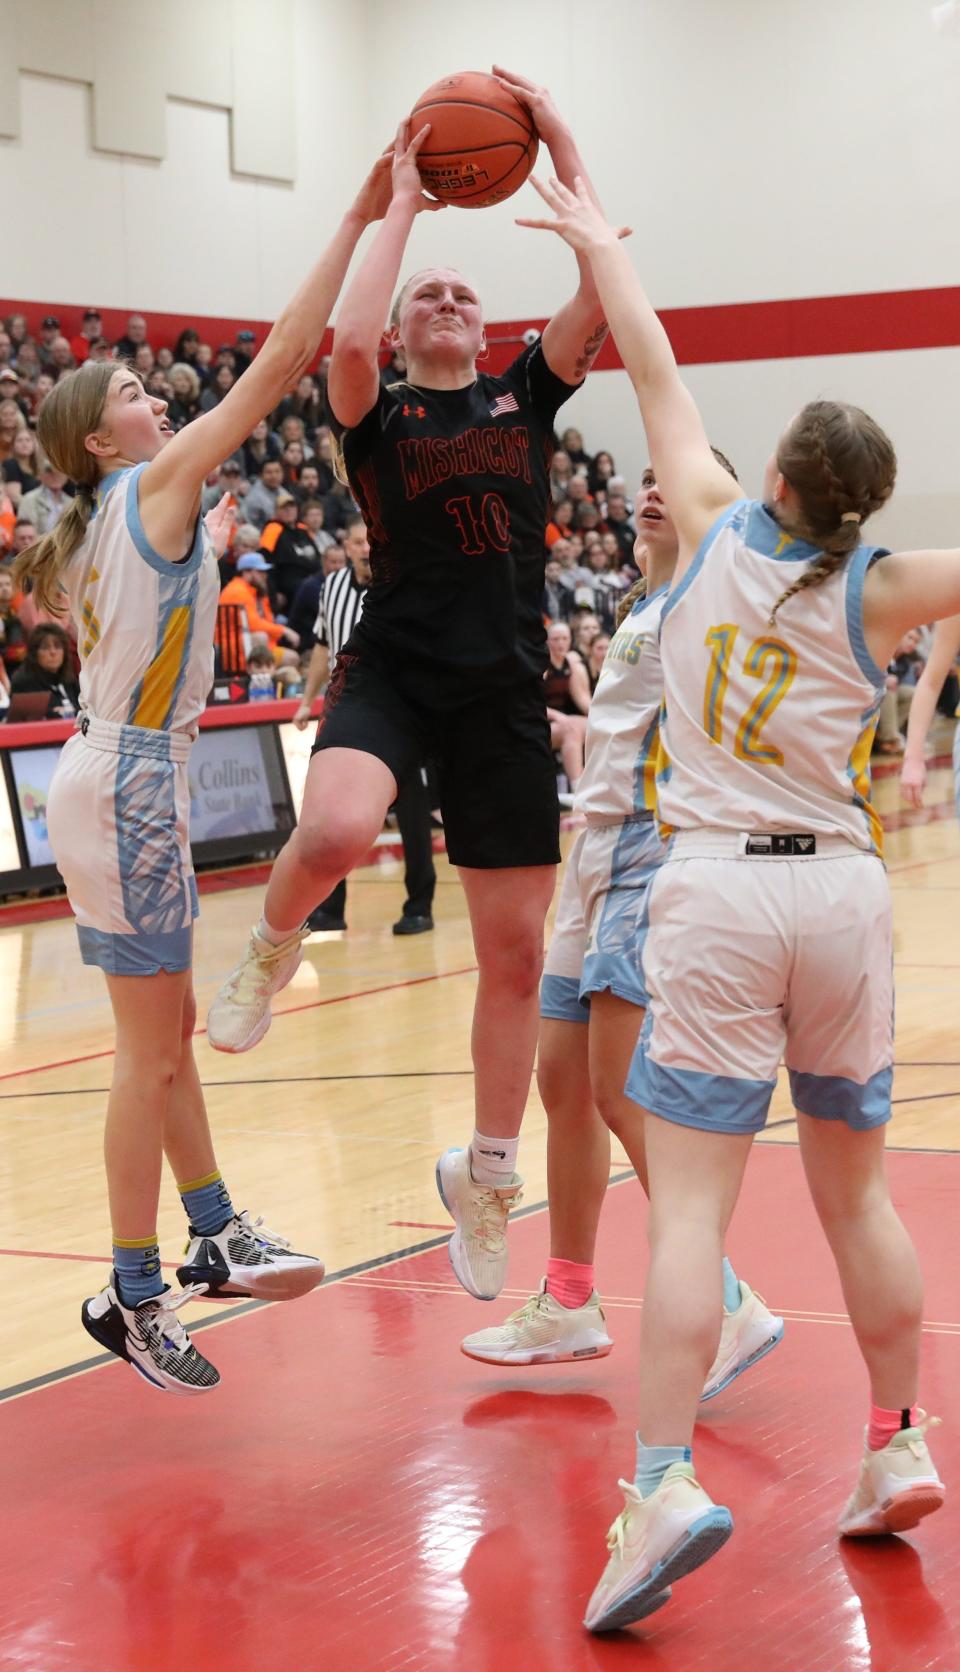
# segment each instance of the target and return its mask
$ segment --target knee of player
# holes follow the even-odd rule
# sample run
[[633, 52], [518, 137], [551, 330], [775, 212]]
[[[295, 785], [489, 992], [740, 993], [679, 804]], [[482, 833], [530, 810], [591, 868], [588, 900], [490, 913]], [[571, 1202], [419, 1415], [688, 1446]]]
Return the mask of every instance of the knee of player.
[[492, 949], [485, 959], [484, 974], [495, 978], [502, 989], [518, 999], [526, 999], [538, 993], [543, 963], [542, 929], [538, 932], [514, 936], [501, 948]]
[[300, 861], [311, 871], [326, 875], [336, 873], [337, 879], [345, 875], [367, 850], [377, 833], [343, 809], [332, 813], [317, 824], [302, 823], [297, 833]]

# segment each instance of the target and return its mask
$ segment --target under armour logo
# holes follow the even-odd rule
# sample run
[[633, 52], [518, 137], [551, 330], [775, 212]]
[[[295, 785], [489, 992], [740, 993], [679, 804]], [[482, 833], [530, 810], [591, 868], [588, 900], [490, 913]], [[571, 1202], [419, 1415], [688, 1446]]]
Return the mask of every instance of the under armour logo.
[[413, 408], [408, 404], [404, 404], [403, 409], [403, 416], [406, 417], [414, 416], [419, 419], [423, 419], [426, 415], [425, 409], [421, 404]]

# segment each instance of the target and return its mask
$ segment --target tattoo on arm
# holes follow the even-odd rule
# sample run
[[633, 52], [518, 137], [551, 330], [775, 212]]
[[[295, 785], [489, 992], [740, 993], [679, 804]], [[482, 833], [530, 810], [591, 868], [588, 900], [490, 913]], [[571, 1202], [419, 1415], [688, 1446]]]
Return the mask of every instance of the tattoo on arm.
[[584, 377], [590, 369], [602, 346], [609, 334], [609, 327], [604, 319], [599, 324], [587, 339], [575, 363], [575, 375], [578, 379]]

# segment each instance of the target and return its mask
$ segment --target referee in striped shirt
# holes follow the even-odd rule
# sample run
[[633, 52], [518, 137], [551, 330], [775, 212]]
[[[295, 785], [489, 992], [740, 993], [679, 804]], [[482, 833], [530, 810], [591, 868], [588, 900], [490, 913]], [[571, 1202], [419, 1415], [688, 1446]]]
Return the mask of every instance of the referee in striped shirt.
[[[340, 651], [350, 637], [362, 611], [365, 591], [371, 579], [367, 533], [363, 518], [355, 515], [348, 520], [342, 539], [348, 562], [343, 569], [331, 572], [323, 582], [314, 632], [316, 640], [301, 702], [293, 722], [301, 730], [309, 723], [312, 706]], [[419, 769], [399, 786], [395, 809], [405, 857], [405, 883], [407, 894], [401, 917], [393, 926], [394, 935], [418, 934], [433, 929], [432, 905], [436, 882], [432, 853], [430, 805], [422, 773]], [[306, 920], [312, 930], [345, 930], [346, 883], [344, 879]]]

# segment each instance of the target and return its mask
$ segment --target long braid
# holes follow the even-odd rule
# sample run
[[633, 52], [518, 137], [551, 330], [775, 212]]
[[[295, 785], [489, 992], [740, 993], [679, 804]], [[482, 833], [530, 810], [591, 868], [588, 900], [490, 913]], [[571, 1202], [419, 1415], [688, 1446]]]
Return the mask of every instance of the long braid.
[[[778, 459], [784, 478], [794, 486], [801, 504], [803, 518], [798, 527], [786, 531], [821, 547], [820, 554], [778, 599], [768, 620], [773, 627], [779, 610], [793, 595], [820, 585], [844, 568], [848, 559], [860, 542], [861, 524], [886, 502], [892, 492], [896, 463], [890, 442], [866, 415], [837, 403], [817, 402], [805, 408], [786, 438]], [[870, 438], [881, 458], [872, 460], [877, 478], [872, 483], [862, 458], [851, 461], [853, 482], [844, 482], [831, 455], [831, 439], [835, 447]], [[796, 461], [787, 455], [799, 445], [801, 452]], [[865, 426], [871, 427], [868, 436], [863, 433]]]
[[645, 577], [640, 577], [623, 597], [617, 609], [615, 625], [619, 627], [630, 613], [635, 603], [647, 595], [647, 583]]

